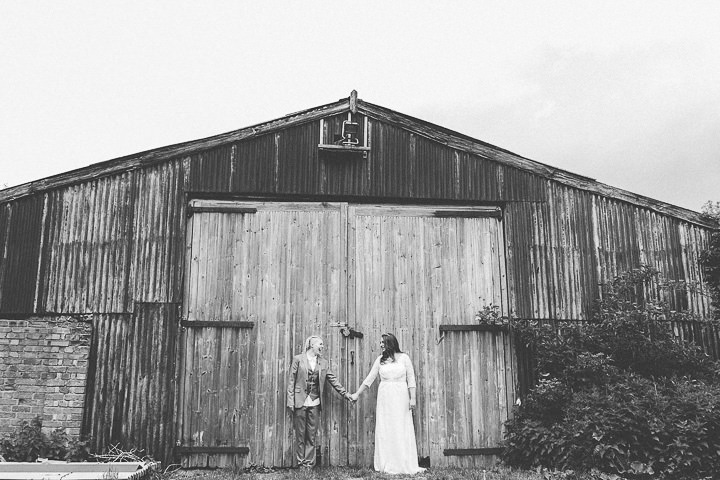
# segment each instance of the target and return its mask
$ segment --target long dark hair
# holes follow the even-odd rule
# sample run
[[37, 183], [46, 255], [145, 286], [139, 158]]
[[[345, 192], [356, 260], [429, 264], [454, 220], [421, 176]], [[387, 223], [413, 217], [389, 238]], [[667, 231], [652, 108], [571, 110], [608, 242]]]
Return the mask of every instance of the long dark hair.
[[382, 353], [381, 360], [381, 364], [384, 364], [390, 358], [393, 362], [395, 358], [395, 353], [402, 353], [400, 349], [398, 340], [392, 333], [382, 334], [382, 339], [384, 343], [384, 349]]

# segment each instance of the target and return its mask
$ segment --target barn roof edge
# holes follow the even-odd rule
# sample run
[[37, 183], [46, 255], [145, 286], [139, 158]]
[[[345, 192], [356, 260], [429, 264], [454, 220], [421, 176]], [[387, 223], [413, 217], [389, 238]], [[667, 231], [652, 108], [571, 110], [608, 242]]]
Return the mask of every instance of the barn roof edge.
[[407, 130], [452, 148], [531, 173], [562, 184], [654, 210], [659, 213], [675, 217], [713, 229], [719, 229], [718, 225], [698, 212], [598, 182], [597, 180], [544, 164], [450, 129], [359, 99], [353, 102], [351, 97], [323, 105], [292, 113], [276, 119], [220, 134], [152, 149], [93, 164], [5, 189], [0, 191], [0, 203], [6, 203], [25, 196], [102, 177], [113, 174], [145, 167], [178, 157], [259, 135], [270, 133], [294, 125], [304, 123], [346, 111], [353, 107], [372, 118], [395, 124]]

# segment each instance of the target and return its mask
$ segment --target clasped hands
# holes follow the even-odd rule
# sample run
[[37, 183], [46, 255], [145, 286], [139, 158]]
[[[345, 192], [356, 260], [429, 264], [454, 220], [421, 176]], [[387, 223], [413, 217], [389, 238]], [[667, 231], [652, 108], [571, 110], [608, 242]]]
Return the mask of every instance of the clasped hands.
[[[354, 405], [357, 401], [359, 397], [359, 393], [355, 393], [351, 394], [347, 393], [346, 392], [345, 397], [350, 403]], [[412, 397], [409, 402], [409, 409], [413, 412], [416, 408], [416, 400]]]

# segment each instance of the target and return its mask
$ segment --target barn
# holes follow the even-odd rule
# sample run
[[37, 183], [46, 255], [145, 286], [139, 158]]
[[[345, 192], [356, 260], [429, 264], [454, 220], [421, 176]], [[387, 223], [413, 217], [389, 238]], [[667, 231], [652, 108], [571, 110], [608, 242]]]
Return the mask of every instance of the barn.
[[[521, 319], [586, 320], [603, 284], [622, 271], [647, 263], [673, 281], [702, 282], [698, 259], [716, 225], [695, 212], [635, 194], [522, 157], [446, 128], [358, 99], [354, 90], [348, 98], [228, 133], [130, 155], [0, 191], [0, 345], [7, 353], [0, 361], [0, 434], [22, 420], [40, 415], [46, 425], [88, 435], [96, 452], [113, 445], [143, 449], [155, 458], [189, 467], [236, 465], [290, 466], [292, 459], [292, 424], [283, 402], [290, 360], [310, 333], [324, 336], [328, 358], [342, 383], [355, 390], [379, 353], [380, 333], [394, 332], [414, 362], [418, 380], [418, 410], [415, 417], [419, 455], [433, 466], [485, 466], [497, 455], [503, 427], [522, 389], [522, 357], [506, 328], [477, 323], [475, 313], [488, 306]], [[324, 409], [319, 452], [324, 465], [372, 465], [375, 388], [353, 407], [332, 393]], [[657, 291], [673, 305], [707, 317], [710, 302], [695, 290]]]

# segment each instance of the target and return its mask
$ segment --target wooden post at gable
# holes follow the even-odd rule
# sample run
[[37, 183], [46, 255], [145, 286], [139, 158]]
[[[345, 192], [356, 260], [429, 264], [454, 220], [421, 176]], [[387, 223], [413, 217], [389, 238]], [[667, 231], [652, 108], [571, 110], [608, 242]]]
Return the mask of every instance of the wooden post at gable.
[[349, 99], [349, 104], [350, 110], [352, 114], [356, 114], [357, 112], [357, 92], [356, 90], [352, 90]]

